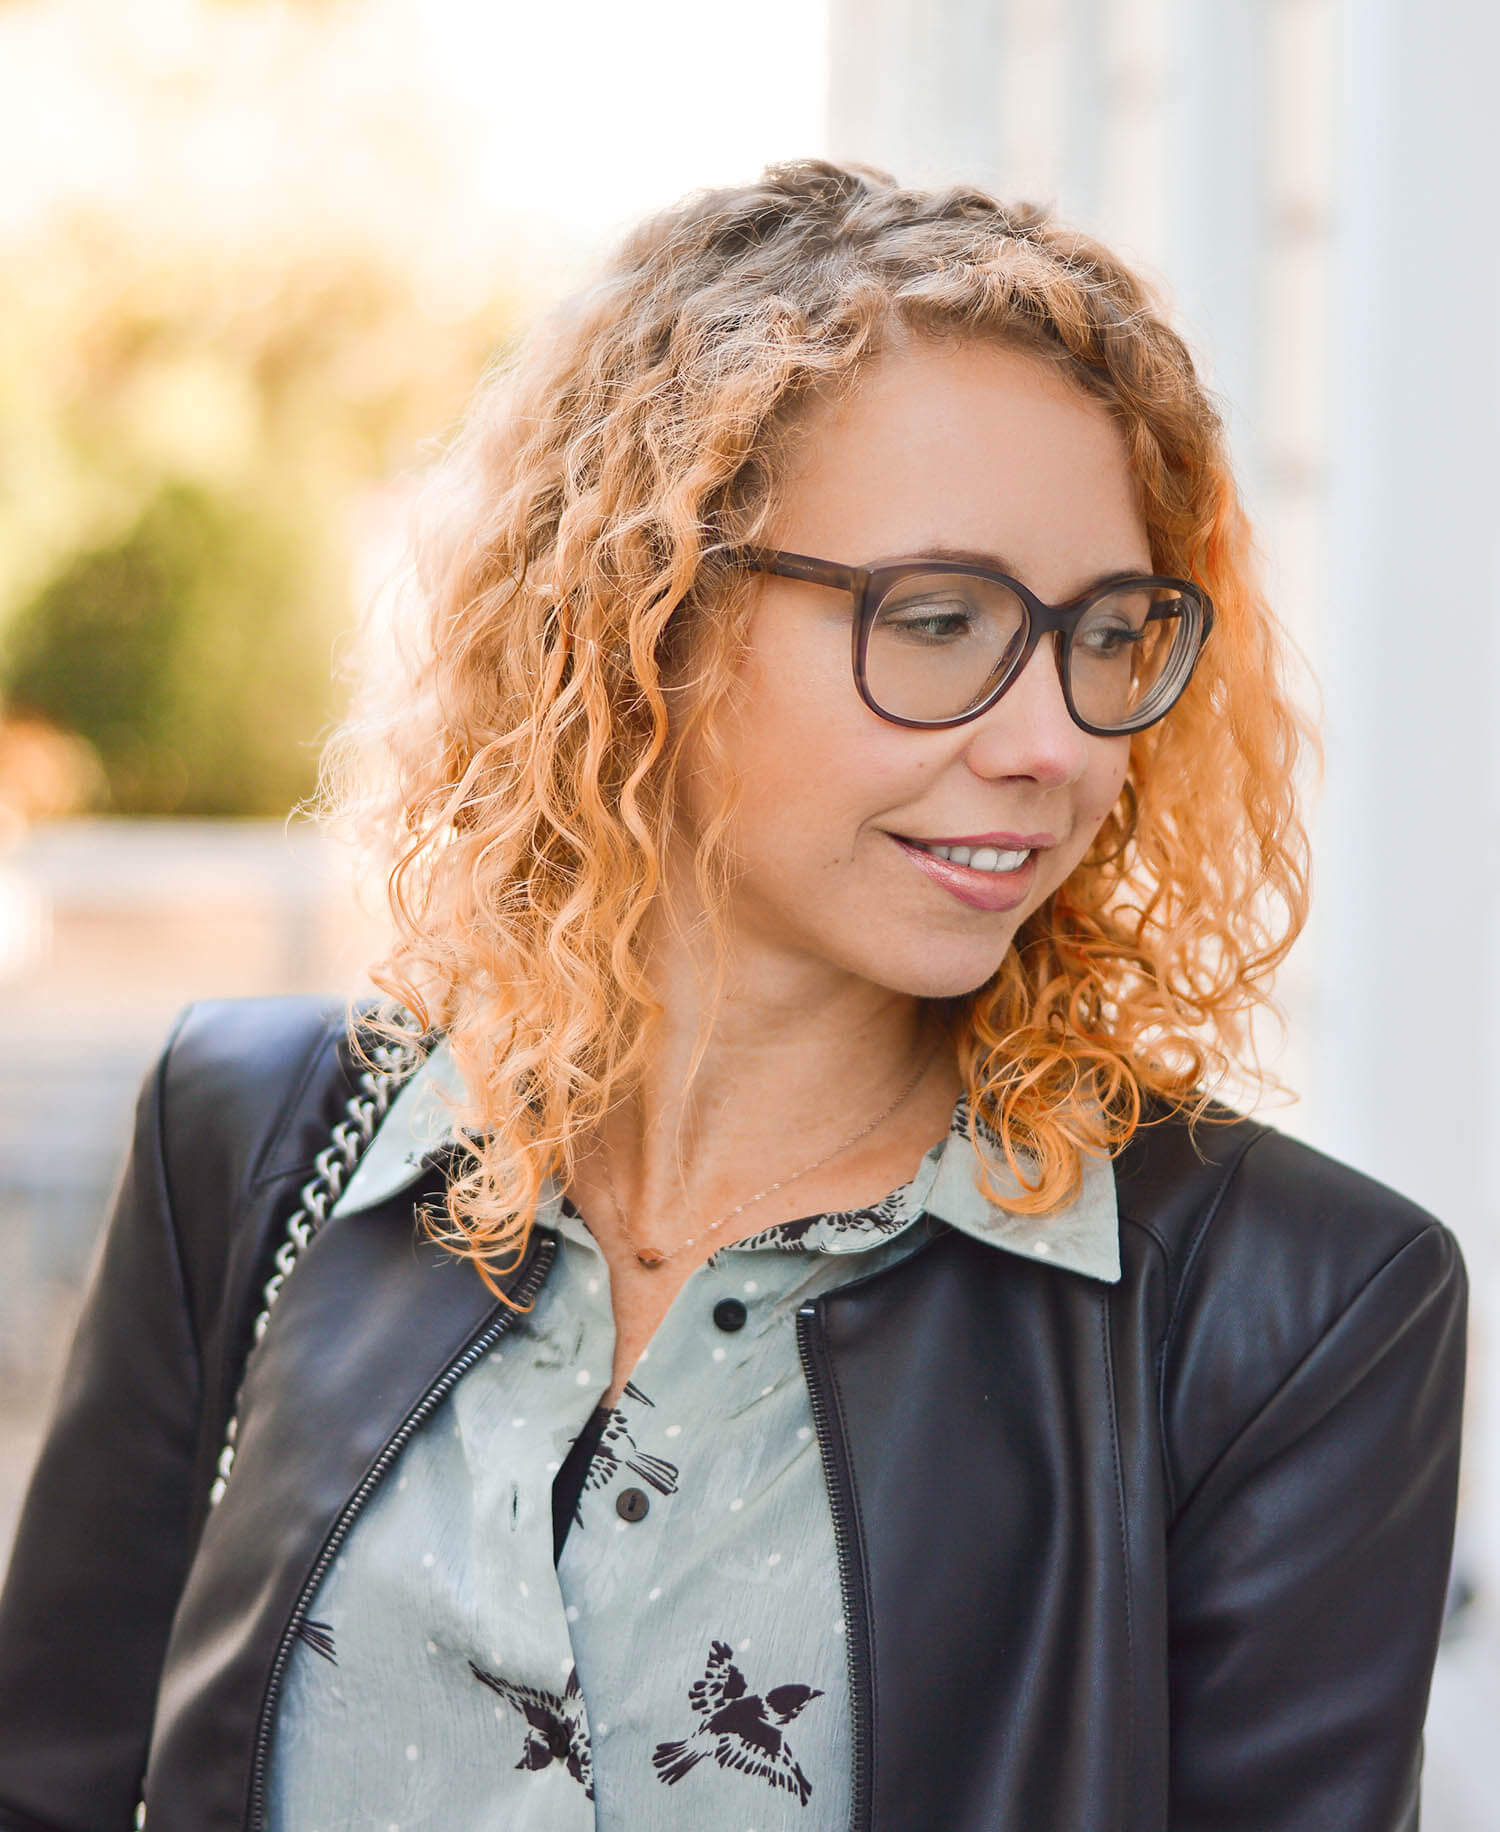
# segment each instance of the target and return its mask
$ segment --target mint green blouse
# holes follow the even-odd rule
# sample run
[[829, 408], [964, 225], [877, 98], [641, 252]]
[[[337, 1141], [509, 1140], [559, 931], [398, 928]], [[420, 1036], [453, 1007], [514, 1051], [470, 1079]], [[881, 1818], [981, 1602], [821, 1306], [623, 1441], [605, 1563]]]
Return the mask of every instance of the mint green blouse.
[[[269, 1823], [274, 1832], [548, 1832], [840, 1832], [849, 1824], [852, 1756], [840, 1575], [822, 1465], [794, 1330], [797, 1308], [844, 1281], [889, 1271], [944, 1226], [1077, 1277], [1119, 1279], [1113, 1175], [1106, 1161], [1088, 1162], [1079, 1198], [1045, 1220], [1012, 1216], [983, 1198], [961, 1101], [947, 1136], [927, 1154], [913, 1179], [867, 1210], [805, 1217], [725, 1247], [688, 1277], [603, 1425], [560, 1557], [554, 1565], [552, 1484], [610, 1381], [614, 1336], [607, 1267], [582, 1217], [554, 1192], [538, 1216], [560, 1249], [533, 1309], [462, 1380], [405, 1449], [357, 1520], [317, 1592], [280, 1696], [272, 1753]], [[335, 1210], [333, 1225], [358, 1226], [361, 1212], [406, 1187], [445, 1138], [452, 1062], [439, 1050], [399, 1097]]]

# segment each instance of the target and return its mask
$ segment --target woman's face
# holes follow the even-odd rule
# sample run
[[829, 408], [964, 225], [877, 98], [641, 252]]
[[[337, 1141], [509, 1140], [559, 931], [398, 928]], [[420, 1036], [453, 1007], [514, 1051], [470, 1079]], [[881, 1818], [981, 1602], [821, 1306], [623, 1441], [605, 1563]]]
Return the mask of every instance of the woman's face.
[[[746, 660], [723, 740], [742, 800], [732, 838], [743, 869], [729, 911], [737, 954], [834, 969], [893, 991], [932, 998], [966, 994], [994, 975], [1021, 924], [1081, 862], [1122, 788], [1130, 740], [1091, 736], [1073, 725], [1064, 704], [1052, 641], [1043, 641], [1012, 688], [981, 718], [948, 730], [912, 730], [883, 721], [860, 701], [851, 672], [851, 597], [826, 587], [766, 576], [750, 619]], [[1050, 602], [1068, 601], [1105, 576], [1154, 570], [1122, 438], [1107, 412], [1033, 357], [991, 344], [913, 344], [883, 357], [853, 399], [814, 412], [769, 546], [852, 565], [951, 551], [988, 560]], [[923, 847], [960, 844], [992, 849], [975, 864], [945, 863]], [[706, 778], [687, 784], [689, 813], [702, 819]]]

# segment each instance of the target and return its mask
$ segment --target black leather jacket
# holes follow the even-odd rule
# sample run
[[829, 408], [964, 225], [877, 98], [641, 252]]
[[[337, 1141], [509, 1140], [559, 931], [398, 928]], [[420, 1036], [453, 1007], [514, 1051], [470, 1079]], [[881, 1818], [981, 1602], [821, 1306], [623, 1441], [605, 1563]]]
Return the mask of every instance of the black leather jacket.
[[[951, 1231], [896, 1266], [810, 1304], [798, 1326], [839, 1539], [851, 1635], [857, 1832], [1387, 1832], [1416, 1827], [1420, 1734], [1448, 1573], [1457, 1473], [1465, 1284], [1456, 1244], [1439, 1224], [1378, 1185], [1256, 1124], [1166, 1124], [1144, 1130], [1117, 1163], [1124, 1278], [1114, 1287], [991, 1250]], [[234, 1481], [212, 1514], [205, 1501], [271, 1251], [350, 1088], [337, 1019], [299, 1000], [194, 1007], [142, 1095], [134, 1146], [26, 1510], [0, 1612], [0, 1827], [17, 1832], [123, 1832], [146, 1770], [150, 1832], [222, 1832], [259, 1826], [269, 1729], [291, 1636], [326, 1561], [400, 1446], [510, 1318], [470, 1272], [414, 1237], [411, 1192], [318, 1234], [286, 1288], [246, 1384]], [[553, 1244], [539, 1231], [511, 1285], [533, 1289], [546, 1275]]]

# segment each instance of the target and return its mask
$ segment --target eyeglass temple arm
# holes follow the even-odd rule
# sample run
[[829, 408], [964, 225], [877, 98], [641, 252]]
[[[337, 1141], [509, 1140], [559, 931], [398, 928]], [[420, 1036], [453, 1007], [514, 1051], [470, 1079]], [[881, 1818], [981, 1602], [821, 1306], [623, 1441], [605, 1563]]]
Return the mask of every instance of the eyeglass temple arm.
[[772, 549], [752, 548], [745, 551], [746, 564], [757, 570], [810, 583], [823, 585], [846, 591], [855, 590], [857, 569], [829, 561]]

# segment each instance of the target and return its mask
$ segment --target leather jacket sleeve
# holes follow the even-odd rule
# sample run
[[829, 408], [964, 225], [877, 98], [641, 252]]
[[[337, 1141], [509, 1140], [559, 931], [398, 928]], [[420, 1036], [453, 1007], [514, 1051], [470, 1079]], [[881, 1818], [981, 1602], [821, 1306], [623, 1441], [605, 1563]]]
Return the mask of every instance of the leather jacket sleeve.
[[[0, 1604], [0, 1828], [5, 1832], [119, 1832], [133, 1824], [168, 1633], [206, 1504], [206, 1492], [253, 1306], [267, 1231], [311, 1154], [300, 1137], [278, 1141], [277, 1123], [312, 1062], [334, 1047], [339, 1026], [312, 1000], [226, 1002], [189, 1008], [140, 1093], [132, 1142], [92, 1272], [51, 1421], [28, 1491]], [[319, 1102], [310, 1121], [310, 1140], [328, 1125]], [[276, 1072], [245, 1075], [244, 1064], [258, 1059]], [[267, 1193], [263, 1205], [249, 1199], [258, 1183]]]
[[141, 1090], [133, 1142], [89, 1286], [51, 1425], [31, 1483], [0, 1608], [0, 1824], [15, 1831], [117, 1832], [132, 1823], [150, 1729], [154, 1688], [189, 1553], [191, 1481], [199, 1422], [200, 1366], [185, 1299], [184, 1269], [167, 1191], [161, 1127], [165, 1057]]
[[[1464, 1370], [1465, 1272], [1452, 1235], [1384, 1191], [1412, 1219], [1352, 1291], [1320, 1289], [1315, 1262], [1305, 1262], [1299, 1288], [1263, 1244], [1276, 1230], [1243, 1237], [1234, 1259], [1192, 1278], [1166, 1352], [1177, 1379], [1165, 1394], [1176, 1501], [1169, 1539], [1171, 1832], [1416, 1832], [1422, 1731], [1450, 1564]], [[1198, 1424], [1227, 1405], [1240, 1415], [1228, 1440]], [[1301, 1180], [1308, 1205], [1319, 1202], [1315, 1169]], [[1246, 1369], [1282, 1370], [1264, 1384], [1246, 1383]], [[1233, 1293], [1258, 1288], [1257, 1300], [1235, 1311]], [[1216, 1387], [1216, 1376], [1234, 1366], [1235, 1385]]]

